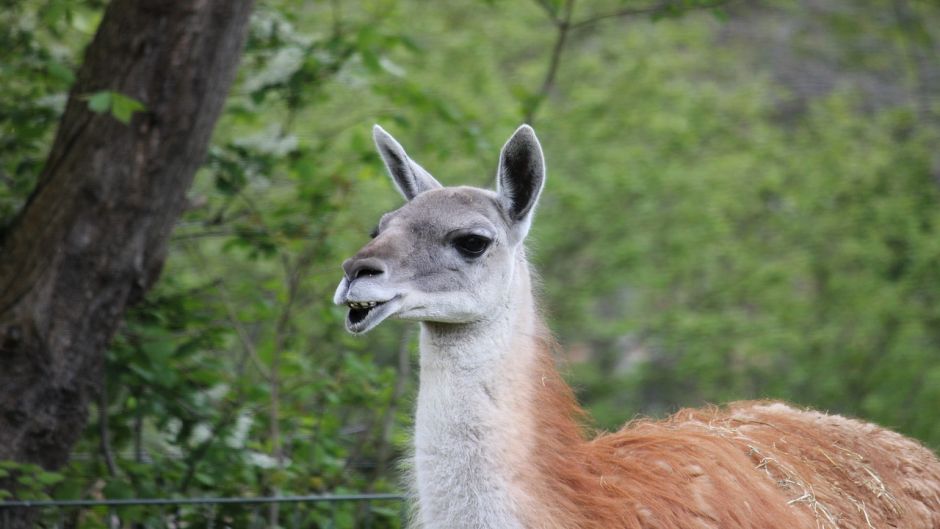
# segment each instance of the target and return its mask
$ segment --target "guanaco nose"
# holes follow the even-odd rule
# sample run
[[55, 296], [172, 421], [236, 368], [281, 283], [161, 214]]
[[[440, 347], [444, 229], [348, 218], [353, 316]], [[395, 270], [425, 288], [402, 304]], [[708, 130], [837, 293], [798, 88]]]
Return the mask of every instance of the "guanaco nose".
[[356, 257], [345, 260], [342, 265], [346, 278], [350, 282], [362, 277], [369, 277], [378, 276], [384, 274], [387, 269], [384, 263], [379, 259], [370, 257], [364, 258], [354, 258]]

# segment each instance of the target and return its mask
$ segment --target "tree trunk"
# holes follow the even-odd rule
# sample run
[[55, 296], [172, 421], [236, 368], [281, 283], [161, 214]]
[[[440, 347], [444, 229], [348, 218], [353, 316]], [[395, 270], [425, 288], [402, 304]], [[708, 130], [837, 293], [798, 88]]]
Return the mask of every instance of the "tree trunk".
[[[37, 463], [48, 469], [61, 468], [85, 425], [88, 405], [101, 383], [104, 353], [128, 306], [141, 298], [157, 278], [164, 261], [169, 235], [185, 204], [185, 194], [206, 153], [210, 137], [235, 73], [247, 33], [252, 0], [114, 0], [108, 7], [73, 88], [46, 165], [27, 204], [0, 238], [0, 460]], [[103, 90], [118, 92], [142, 102], [147, 107], [126, 125], [108, 114], [95, 114], [87, 108], [87, 95]]]

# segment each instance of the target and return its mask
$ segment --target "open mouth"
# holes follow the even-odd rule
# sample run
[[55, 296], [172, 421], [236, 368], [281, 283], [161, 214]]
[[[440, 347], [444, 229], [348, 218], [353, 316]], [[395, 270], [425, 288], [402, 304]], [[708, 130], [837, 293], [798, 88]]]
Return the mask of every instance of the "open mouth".
[[350, 323], [355, 324], [359, 323], [366, 319], [366, 318], [371, 311], [377, 307], [384, 304], [386, 302], [380, 302], [372, 301], [370, 302], [351, 302], [347, 303], [350, 309], [348, 317]]
[[394, 312], [394, 308], [390, 302], [391, 300], [387, 301], [348, 301], [346, 304], [349, 308], [346, 324], [347, 329], [351, 332], [356, 333], [362, 333], [368, 331]]

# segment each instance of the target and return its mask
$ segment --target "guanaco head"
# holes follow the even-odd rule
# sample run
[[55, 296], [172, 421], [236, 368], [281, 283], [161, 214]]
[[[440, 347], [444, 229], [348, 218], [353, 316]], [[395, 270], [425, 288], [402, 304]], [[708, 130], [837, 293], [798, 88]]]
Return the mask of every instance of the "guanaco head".
[[356, 334], [367, 332], [389, 317], [415, 321], [457, 324], [475, 322], [492, 318], [508, 308], [514, 269], [524, 263], [522, 243], [529, 230], [534, 210], [545, 180], [545, 165], [540, 145], [532, 128], [527, 125], [520, 126], [503, 147], [499, 159], [495, 191], [471, 187], [444, 187], [422, 167], [409, 158], [402, 146], [377, 124], [373, 132], [377, 148], [394, 183], [407, 202], [400, 208], [383, 215], [374, 231], [372, 240], [342, 264], [344, 275], [334, 295], [334, 303], [349, 306], [346, 328]]

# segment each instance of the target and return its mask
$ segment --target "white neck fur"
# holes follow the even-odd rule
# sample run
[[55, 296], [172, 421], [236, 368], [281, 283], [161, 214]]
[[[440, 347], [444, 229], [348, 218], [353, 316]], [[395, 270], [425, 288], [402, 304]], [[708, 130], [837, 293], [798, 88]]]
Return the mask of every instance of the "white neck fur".
[[414, 476], [419, 508], [417, 520], [423, 529], [523, 529], [524, 513], [533, 508], [533, 499], [525, 492], [522, 473], [531, 471], [529, 439], [533, 430], [531, 389], [531, 378], [535, 363], [535, 349], [532, 344], [538, 326], [527, 264], [520, 249], [505, 310], [486, 321], [463, 325], [422, 323], [420, 340], [421, 368], [415, 430]]

